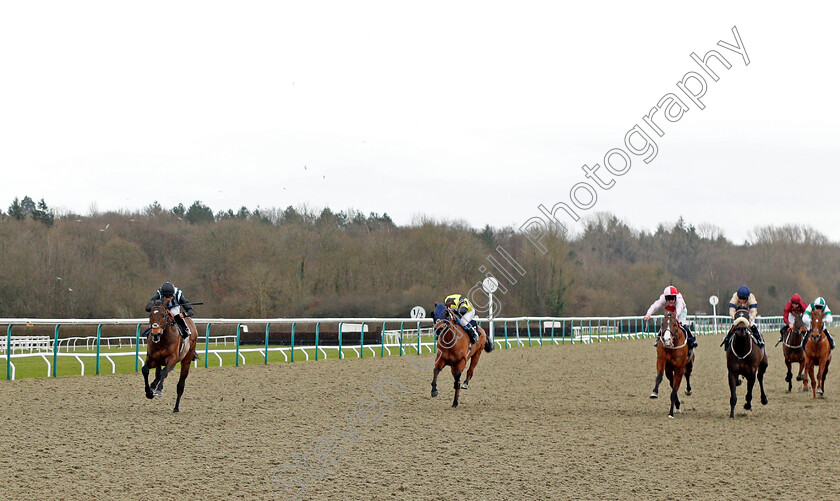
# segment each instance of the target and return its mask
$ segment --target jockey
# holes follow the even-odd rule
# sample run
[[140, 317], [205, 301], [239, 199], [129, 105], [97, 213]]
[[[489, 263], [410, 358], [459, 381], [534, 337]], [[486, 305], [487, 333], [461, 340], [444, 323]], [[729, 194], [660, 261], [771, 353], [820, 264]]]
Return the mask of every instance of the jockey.
[[[824, 321], [823, 330], [830, 344], [832, 351], [836, 346], [825, 325], [833, 320], [831, 311], [823, 297], [817, 297], [814, 302], [808, 305], [803, 315], [803, 321], [810, 326], [811, 320], [811, 312], [815, 310], [821, 310], [824, 312], [823, 321]], [[807, 341], [807, 336], [803, 337], [802, 347], [804, 348]]]
[[165, 282], [150, 300], [145, 309], [150, 313], [153, 301], [161, 300], [166, 306], [172, 314], [179, 329], [182, 338], [186, 338], [190, 336], [191, 332], [184, 319], [184, 313], [181, 313], [181, 306], [183, 306], [187, 317], [191, 317], [194, 314], [192, 305], [183, 294], [181, 290], [177, 288], [170, 282]]
[[[686, 304], [682, 295], [674, 286], [669, 286], [664, 289], [663, 294], [651, 305], [644, 316], [644, 320], [648, 321], [653, 313], [664, 307], [666, 311], [674, 312], [678, 321], [686, 332], [687, 336], [687, 343], [689, 350], [697, 346], [696, 339], [690, 330], [686, 322], [687, 310]], [[658, 336], [653, 346], [656, 346], [659, 341]]]
[[[479, 339], [478, 325], [475, 319], [476, 313], [472, 304], [467, 298], [459, 294], [451, 294], [444, 299], [444, 307], [453, 310], [457, 317], [460, 324], [468, 334], [470, 339], [470, 344], [469, 351], [471, 351], [473, 346]], [[485, 351], [492, 351], [493, 348], [488, 339], [485, 344]]]
[[[762, 348], [765, 344], [761, 335], [755, 323], [755, 319], [757, 315], [757, 301], [754, 295], [752, 294], [747, 286], [740, 286], [730, 299], [729, 308], [729, 314], [735, 320], [735, 314], [738, 309], [749, 309], [750, 328], [757, 344]], [[730, 341], [734, 332], [732, 327], [721, 344], [727, 352]]]
[[805, 310], [805, 306], [802, 302], [801, 297], [798, 293], [794, 293], [791, 297], [790, 301], [786, 304], [783, 315], [783, 325], [780, 331], [780, 340], [781, 342], [788, 331], [789, 331], [792, 326], [797, 315], [803, 314]]

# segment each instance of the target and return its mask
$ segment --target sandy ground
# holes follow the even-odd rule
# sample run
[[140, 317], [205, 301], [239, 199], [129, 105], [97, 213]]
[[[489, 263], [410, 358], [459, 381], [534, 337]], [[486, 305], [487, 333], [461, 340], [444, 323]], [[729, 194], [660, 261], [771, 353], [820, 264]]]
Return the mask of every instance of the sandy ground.
[[[657, 401], [648, 398], [654, 379], [655, 352], [649, 340], [499, 350], [483, 356], [470, 389], [462, 392], [461, 407], [451, 409], [452, 380], [448, 370], [440, 375], [441, 397], [430, 399], [431, 370], [422, 370], [400, 357], [196, 370], [188, 380], [180, 414], [173, 414], [176, 380], [169, 379], [162, 399], [144, 399], [141, 374], [0, 381], [0, 464], [5, 480], [0, 486], [0, 497], [11, 499], [53, 498], [80, 499], [200, 498], [205, 499], [587, 499], [836, 499], [840, 497], [837, 429], [840, 392], [836, 370], [828, 375], [826, 399], [816, 400], [798, 390], [787, 394], [780, 348], [769, 348], [770, 362], [766, 380], [769, 404], [744, 411], [741, 387], [735, 420], [729, 419], [725, 364], [718, 337], [701, 337], [693, 381], [694, 395], [681, 397], [686, 411], [668, 420], [667, 380]], [[427, 355], [417, 365], [432, 362]]]

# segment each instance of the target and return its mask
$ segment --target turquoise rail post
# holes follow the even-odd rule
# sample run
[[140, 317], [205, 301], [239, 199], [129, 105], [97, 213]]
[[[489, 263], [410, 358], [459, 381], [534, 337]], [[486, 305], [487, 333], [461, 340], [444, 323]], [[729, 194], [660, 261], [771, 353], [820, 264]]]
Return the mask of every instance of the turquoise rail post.
[[318, 322], [317, 324], [316, 322], [315, 343], [315, 361], [318, 361], [319, 343], [319, 332], [320, 322]]
[[338, 350], [339, 354], [338, 355], [340, 361], [343, 357], [342, 346], [342, 329], [343, 323], [339, 323], [338, 334]]
[[11, 364], [10, 360], [11, 350], [11, 337], [12, 325], [10, 324], [7, 329], [6, 357], [7, 365], [6, 363], [7, 380], [11, 380]]
[[530, 327], [530, 319], [528, 319], [527, 321], [526, 319], [526, 323], [528, 338], [528, 344], [530, 348], [532, 345], [532, 339]]
[[360, 358], [363, 358], [364, 352], [364, 340], [365, 322], [362, 322], [361, 326], [360, 341]]
[[291, 348], [291, 361], [293, 364], [294, 360], [294, 355], [295, 333], [295, 325], [297, 324], [293, 322], [292, 326], [291, 327], [291, 342], [290, 340]]
[[205, 334], [205, 346], [204, 363], [204, 367], [207, 368], [208, 366], [209, 343], [209, 336], [211, 323], [208, 323], [206, 327]]
[[139, 352], [140, 334], [141, 324], [138, 324], [136, 328], [136, 345], [134, 361], [135, 361], [135, 372], [138, 372], [139, 368]]
[[401, 322], [400, 329], [400, 344], [399, 355], [403, 357], [403, 342], [404, 326], [404, 322]]
[[100, 375], [100, 357], [101, 335], [101, 330], [102, 324], [98, 324], [97, 329], [96, 352], [96, 375]]
[[508, 337], [507, 321], [505, 321], [504, 324], [504, 329], [505, 345], [505, 349], [507, 349], [509, 348]]
[[59, 330], [60, 324], [56, 324], [54, 335], [53, 363], [53, 373], [52, 375], [54, 378], [57, 377], [57, 362]]
[[269, 337], [269, 333], [270, 323], [266, 323], [265, 338], [265, 359], [264, 363], [268, 365], [268, 353]]
[[235, 362], [235, 366], [239, 367], [239, 361], [240, 339], [240, 335], [241, 323], [237, 323], [236, 338], [236, 347]]
[[384, 358], [384, 351], [385, 347], [384, 346], [386, 327], [386, 322], [383, 322], [380, 336], [381, 338], [381, 347], [380, 356]]
[[555, 325], [556, 321], [554, 320], [552, 320], [551, 337], [551, 341], [553, 346], [555, 343]]

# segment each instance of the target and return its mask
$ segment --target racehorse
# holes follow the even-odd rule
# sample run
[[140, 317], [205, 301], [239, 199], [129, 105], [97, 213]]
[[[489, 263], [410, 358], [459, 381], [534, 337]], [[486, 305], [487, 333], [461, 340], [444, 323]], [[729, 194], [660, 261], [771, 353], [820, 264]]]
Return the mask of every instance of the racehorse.
[[783, 352], [787, 369], [787, 373], [785, 380], [788, 384], [788, 392], [792, 391], [792, 363], [799, 363], [799, 370], [796, 380], [801, 381], [805, 380], [803, 392], [807, 390], [807, 381], [803, 376], [803, 372], [805, 368], [805, 354], [802, 345], [803, 338], [807, 333], [807, 328], [802, 319], [802, 313], [794, 315], [795, 319], [791, 327], [787, 331], [782, 341], [783, 345]]
[[[485, 331], [479, 327], [479, 337], [470, 352], [469, 348], [470, 342], [469, 335], [458, 322], [454, 312], [448, 308], [444, 311], [444, 316], [435, 322], [434, 329], [437, 336], [436, 346], [437, 350], [432, 386], [431, 397], [438, 397], [437, 382], [438, 375], [445, 366], [450, 365], [454, 381], [454, 387], [455, 393], [452, 408], [457, 407], [460, 389], [467, 389], [475, 368], [478, 363], [481, 353], [488, 341]], [[463, 385], [459, 382], [468, 358], [471, 362]]]
[[[830, 344], [824, 332], [823, 319], [824, 312], [821, 310], [814, 310], [811, 314], [811, 328], [808, 335], [804, 350], [805, 356], [805, 369], [811, 381], [813, 399], [818, 394], [822, 396], [824, 392], [824, 384], [831, 358], [831, 353]], [[814, 375], [814, 365], [819, 365], [819, 371], [816, 377]], [[804, 390], [807, 390], [807, 380], [804, 381]]]
[[761, 395], [761, 403], [765, 406], [768, 402], [763, 383], [763, 377], [768, 365], [768, 359], [764, 347], [757, 346], [753, 340], [750, 326], [749, 311], [740, 308], [736, 313], [732, 328], [733, 334], [726, 356], [730, 391], [730, 418], [734, 418], [734, 408], [737, 401], [736, 390], [738, 376], [743, 376], [747, 381], [747, 391], [745, 399], [744, 409], [751, 410], [752, 392], [756, 378], [759, 382]]
[[691, 390], [689, 378], [693, 367], [694, 357], [693, 350], [689, 350], [687, 343], [687, 333], [679, 324], [674, 313], [666, 310], [659, 335], [659, 342], [657, 346], [657, 375], [655, 381], [655, 386], [650, 396], [653, 399], [658, 398], [658, 390], [664, 373], [668, 379], [672, 390], [670, 396], [671, 404], [668, 418], [674, 418], [674, 409], [680, 410], [680, 402], [678, 398], [678, 392], [683, 376], [685, 376], [687, 385], [686, 394], [691, 395]]
[[[173, 412], [179, 412], [179, 405], [184, 389], [191, 363], [195, 357], [195, 353], [197, 338], [197, 330], [191, 318], [185, 316], [184, 321], [189, 326], [191, 333], [186, 342], [182, 342], [180, 332], [175, 320], [166, 303], [156, 299], [152, 305], [149, 318], [150, 326], [150, 333], [148, 337], [146, 359], [142, 369], [145, 382], [145, 394], [148, 399], [162, 396], [163, 383], [176, 364], [181, 363], [180, 377], [177, 386], [177, 398]], [[150, 368], [155, 368], [155, 378], [150, 386], [148, 379]]]

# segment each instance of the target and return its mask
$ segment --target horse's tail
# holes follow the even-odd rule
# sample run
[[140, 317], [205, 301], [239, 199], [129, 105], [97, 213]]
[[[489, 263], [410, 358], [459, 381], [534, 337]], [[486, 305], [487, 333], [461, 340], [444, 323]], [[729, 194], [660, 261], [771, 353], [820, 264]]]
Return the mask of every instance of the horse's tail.
[[493, 348], [492, 345], [492, 341], [486, 338], [484, 346], [484, 351], [489, 353], [490, 352], [491, 352]]

